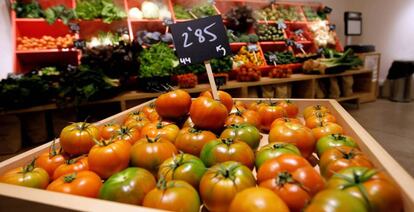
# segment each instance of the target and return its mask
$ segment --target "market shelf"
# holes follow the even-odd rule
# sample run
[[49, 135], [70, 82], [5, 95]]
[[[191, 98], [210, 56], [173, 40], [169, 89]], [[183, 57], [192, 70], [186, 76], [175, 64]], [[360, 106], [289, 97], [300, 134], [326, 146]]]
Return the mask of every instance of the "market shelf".
[[74, 52], [78, 52], [78, 50], [74, 48], [69, 48], [71, 49], [49, 49], [31, 50], [16, 50], [16, 54], [20, 55], [25, 54], [42, 54], [59, 53]]

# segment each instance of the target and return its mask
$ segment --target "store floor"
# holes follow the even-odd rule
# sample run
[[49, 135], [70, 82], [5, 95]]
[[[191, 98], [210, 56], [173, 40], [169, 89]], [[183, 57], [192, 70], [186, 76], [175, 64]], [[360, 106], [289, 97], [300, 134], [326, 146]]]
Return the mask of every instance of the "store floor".
[[[390, 153], [413, 177], [414, 175], [414, 129], [414, 101], [410, 103], [398, 103], [389, 101], [389, 100], [380, 99], [371, 103], [361, 104], [359, 109], [348, 110], [353, 117]], [[15, 155], [15, 154], [11, 155], [0, 155], [0, 161], [7, 159]], [[29, 149], [23, 149], [18, 154], [28, 150]]]

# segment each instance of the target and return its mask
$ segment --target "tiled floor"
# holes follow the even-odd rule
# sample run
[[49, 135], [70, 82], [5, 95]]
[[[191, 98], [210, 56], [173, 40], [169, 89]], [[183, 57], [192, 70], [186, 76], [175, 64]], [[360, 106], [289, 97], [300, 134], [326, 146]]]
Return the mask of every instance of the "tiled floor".
[[[360, 108], [356, 110], [349, 110], [352, 116], [377, 140], [413, 177], [414, 175], [414, 101], [410, 103], [398, 103], [380, 99], [372, 103], [361, 104]], [[0, 155], [0, 161], [4, 160], [15, 155]], [[29, 150], [26, 149], [19, 152], [19, 153]]]

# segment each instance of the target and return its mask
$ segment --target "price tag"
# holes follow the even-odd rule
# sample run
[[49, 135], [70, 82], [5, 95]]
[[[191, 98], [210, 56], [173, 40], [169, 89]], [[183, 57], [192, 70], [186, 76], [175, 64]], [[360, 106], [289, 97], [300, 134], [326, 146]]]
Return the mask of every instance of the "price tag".
[[327, 6], [326, 5], [323, 9], [323, 12], [327, 14], [330, 14], [331, 13], [333, 9]]
[[247, 46], [247, 50], [250, 52], [257, 52], [258, 50], [258, 46], [255, 44], [248, 44]]
[[289, 46], [293, 46], [294, 45], [294, 41], [290, 39], [286, 39], [285, 42], [286, 45]]
[[278, 59], [276, 55], [275, 54], [271, 54], [270, 56], [269, 54], [269, 61], [273, 63], [278, 62]]
[[82, 49], [86, 47], [86, 42], [84, 40], [78, 39], [80, 40], [75, 40], [74, 43], [75, 48], [80, 49]]
[[277, 27], [279, 30], [284, 29], [288, 28], [287, 27], [283, 20], [281, 19], [280, 18], [277, 22]]
[[336, 25], [334, 24], [329, 24], [329, 29], [330, 31], [334, 31], [336, 29]]
[[79, 33], [80, 29], [80, 27], [78, 23], [71, 23], [67, 24], [69, 25], [70, 32], [75, 33]]
[[213, 58], [220, 58], [231, 54], [231, 51], [227, 35], [220, 15], [203, 18], [174, 24], [170, 25], [174, 43], [180, 63], [184, 65], [198, 63], [209, 60]]
[[215, 0], [208, 0], [207, 2], [210, 4], [215, 5], [216, 4]]

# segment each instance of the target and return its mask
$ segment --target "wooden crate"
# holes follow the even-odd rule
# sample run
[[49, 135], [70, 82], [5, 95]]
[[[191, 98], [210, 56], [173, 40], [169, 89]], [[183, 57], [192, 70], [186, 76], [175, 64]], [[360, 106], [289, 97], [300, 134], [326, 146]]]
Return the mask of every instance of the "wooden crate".
[[[0, 183], [0, 209], [13, 208], [34, 210], [37, 209], [65, 209], [85, 211], [131, 211], [139, 209], [144, 211], [157, 211], [153, 209], [137, 206], [95, 199], [59, 193], [53, 193], [49, 191], [5, 184]], [[358, 143], [361, 149], [367, 154], [378, 169], [386, 171], [400, 188], [403, 195], [404, 207], [404, 211], [414, 211], [414, 191], [411, 190], [414, 188], [414, 180], [364, 129], [334, 100], [321, 100], [299, 99], [293, 101], [299, 105], [300, 112], [307, 106], [318, 104], [328, 107], [334, 116], [336, 116], [338, 122], [344, 129], [346, 134], [352, 136]], [[13, 168], [24, 165], [43, 152], [47, 151], [51, 143], [47, 143], [34, 149], [19, 155], [1, 163], [0, 164], [0, 175]], [[112, 122], [121, 123], [126, 115], [130, 112], [135, 111], [149, 103], [147, 102], [96, 123], [97, 125], [101, 125]], [[261, 146], [267, 143], [267, 136], [263, 136]], [[235, 99], [247, 102], [259, 99]]]

